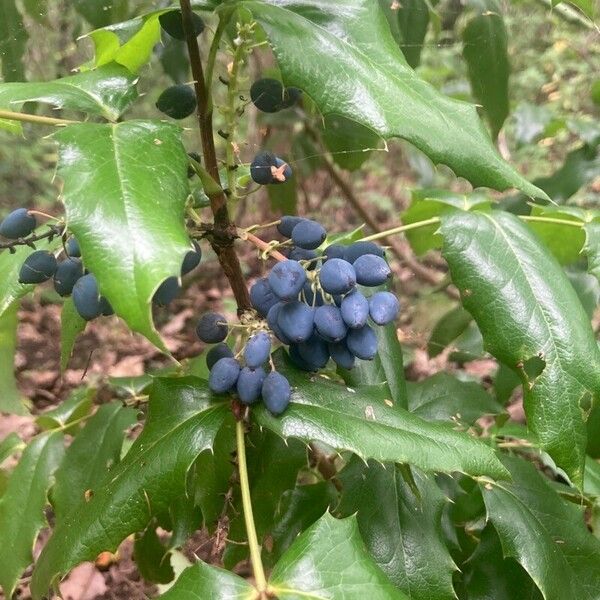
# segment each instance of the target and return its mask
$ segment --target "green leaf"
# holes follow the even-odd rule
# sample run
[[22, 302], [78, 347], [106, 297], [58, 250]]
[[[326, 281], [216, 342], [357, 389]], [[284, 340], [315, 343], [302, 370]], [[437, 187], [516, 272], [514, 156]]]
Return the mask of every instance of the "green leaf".
[[512, 113], [515, 121], [515, 130], [514, 134], [516, 139], [519, 144], [531, 144], [543, 135], [547, 126], [552, 120], [552, 113], [547, 106], [533, 104], [526, 102], [521, 102]]
[[586, 237], [583, 252], [588, 256], [588, 271], [600, 281], [600, 224], [599, 220], [594, 222], [588, 223], [584, 226]]
[[[89, 387], [80, 387], [72, 391], [68, 398], [61, 403], [56, 407], [39, 415], [36, 419], [37, 425], [43, 429], [65, 428], [67, 425], [72, 424], [76, 427], [76, 422], [88, 415], [92, 407], [93, 400], [96, 394], [96, 389]], [[73, 427], [69, 427], [64, 430], [69, 433], [73, 433]]]
[[[457, 211], [485, 210], [492, 206], [488, 196], [480, 192], [476, 192], [468, 194], [459, 194], [443, 190], [431, 189], [412, 190], [411, 206], [402, 214], [402, 223], [410, 224]], [[438, 232], [439, 224], [428, 225], [406, 232], [406, 236], [415, 253], [420, 256], [432, 249], [441, 247], [442, 239]]]
[[14, 370], [14, 360], [16, 348], [16, 342], [18, 322], [18, 303], [13, 303], [4, 313], [0, 315], [0, 413], [6, 413], [24, 415], [29, 413], [23, 402], [23, 398], [17, 386]]
[[97, 277], [101, 294], [107, 298], [117, 314], [125, 320], [131, 329], [144, 335], [159, 348], [165, 348], [153, 325], [150, 304], [152, 296], [163, 280], [170, 276], [179, 276], [183, 258], [190, 249], [190, 242], [185, 229], [184, 210], [188, 193], [187, 172], [188, 159], [180, 139], [181, 130], [172, 124], [155, 121], [129, 121], [113, 125], [88, 123], [69, 126], [54, 135], [59, 143], [58, 173], [64, 181], [63, 198], [69, 228], [79, 241], [85, 266]]
[[57, 580], [77, 563], [94, 559], [102, 550], [114, 551], [125, 537], [146, 527], [153, 516], [168, 513], [170, 506], [177, 500], [187, 495], [186, 475], [199, 454], [212, 446], [216, 434], [230, 412], [226, 403], [211, 404], [206, 384], [194, 378], [164, 379], [155, 380], [149, 403], [148, 419], [144, 429], [122, 461], [112, 468], [104, 479], [92, 486], [89, 502], [82, 501], [58, 524], [38, 560], [31, 584], [33, 599], [39, 600]]
[[488, 517], [500, 537], [504, 556], [513, 558], [519, 562], [539, 587], [546, 600], [563, 600], [568, 597], [586, 600], [597, 599], [600, 586], [600, 543], [586, 528], [581, 507], [564, 501], [558, 496], [549, 483], [532, 465], [521, 459], [505, 457], [503, 461], [511, 472], [513, 483], [485, 484], [481, 486]]
[[[29, 284], [23, 284], [19, 283], [19, 272], [24, 261], [35, 250], [25, 245], [20, 245], [15, 248], [15, 252], [12, 253], [7, 250], [0, 252], [0, 318], [19, 299], [33, 290], [36, 286]], [[51, 252], [60, 247], [61, 243], [60, 238], [55, 238], [52, 242], [41, 241], [36, 244], [37, 248], [47, 250]], [[39, 233], [43, 232], [46, 228], [40, 228], [35, 232]]]
[[277, 368], [285, 374], [293, 388], [292, 401], [289, 408], [279, 417], [273, 417], [261, 404], [251, 414], [259, 425], [268, 428], [284, 438], [297, 438], [307, 442], [320, 441], [337, 450], [349, 450], [366, 460], [370, 458], [377, 460], [413, 464], [421, 469], [450, 472], [457, 471], [474, 475], [481, 474], [502, 478], [507, 474], [490, 448], [466, 433], [455, 431], [446, 424], [428, 422], [389, 401], [385, 386], [367, 386], [351, 389], [321, 377], [312, 377], [296, 369], [287, 360]]
[[343, 516], [355, 514], [362, 537], [371, 556], [395, 585], [413, 600], [453, 600], [455, 596], [452, 583], [453, 574], [457, 569], [446, 547], [441, 526], [442, 511], [448, 502], [433, 479], [413, 470], [414, 480], [412, 490], [397, 466], [391, 464], [383, 465], [371, 461], [366, 465], [355, 456], [339, 475], [343, 491], [338, 511]]
[[159, 595], [160, 600], [197, 600], [201, 599], [220, 600], [253, 600], [256, 596], [256, 590], [246, 580], [235, 574], [220, 568], [209, 565], [200, 561], [184, 570], [173, 586], [165, 594]]
[[419, 78], [406, 63], [377, 4], [370, 0], [352, 0], [344, 2], [342, 9], [338, 3], [324, 3], [317, 0], [293, 0], [283, 3], [274, 1], [242, 0], [237, 5], [249, 9], [266, 32], [286, 84], [300, 87], [313, 99], [323, 115], [340, 115], [367, 126], [384, 138], [400, 137], [412, 143], [437, 163], [447, 164], [459, 176], [463, 176], [475, 186], [486, 186], [501, 190], [513, 186], [534, 197], [545, 197], [544, 193], [528, 182], [499, 156], [478, 117], [474, 106], [443, 96], [432, 86]]
[[504, 412], [503, 407], [476, 382], [461, 381], [449, 373], [440, 372], [417, 383], [413, 382], [407, 383], [409, 403], [409, 410], [427, 420], [446, 421], [470, 426], [483, 415], [496, 415]]
[[[594, 21], [598, 10], [597, 4], [592, 0], [566, 0], [568, 4], [576, 7], [586, 16], [591, 20]], [[562, 2], [564, 0], [552, 0], [552, 5], [555, 6]]]
[[530, 600], [542, 600], [540, 591], [524, 569], [513, 558], [504, 558], [500, 541], [496, 532], [492, 526], [488, 524], [481, 533], [480, 541], [475, 551], [463, 567], [465, 587], [469, 600], [514, 600], [518, 598], [526, 598]]
[[591, 320], [596, 309], [600, 303], [600, 281], [590, 274], [574, 269], [567, 269], [566, 274], [571, 284], [575, 290], [588, 317]]
[[494, 138], [496, 138], [509, 112], [508, 80], [510, 71], [507, 46], [507, 33], [500, 3], [496, 0], [474, 0], [477, 14], [469, 19], [462, 34], [463, 44], [463, 54], [467, 64], [469, 78], [474, 96], [482, 104]]
[[25, 51], [28, 39], [28, 34], [19, 11], [15, 0], [3, 0], [0, 4], [0, 60], [2, 68], [2, 76], [5, 81], [16, 81], [25, 79], [25, 72], [22, 57]]
[[9, 457], [18, 451], [22, 450], [25, 446], [24, 442], [21, 439], [15, 432], [10, 432], [0, 443], [0, 465]]
[[71, 298], [66, 298], [63, 304], [61, 312], [60, 357], [60, 364], [61, 372], [65, 371], [72, 355], [74, 346], [79, 335], [85, 330], [87, 322], [80, 316], [75, 307]]
[[65, 453], [65, 457], [55, 475], [55, 484], [52, 491], [51, 498], [58, 526], [84, 501], [86, 491], [94, 489], [112, 468], [119, 462], [125, 430], [136, 422], [136, 411], [122, 407], [120, 403], [113, 402], [101, 406], [98, 410], [88, 421], [83, 429], [75, 438]]
[[447, 313], [443, 315], [433, 328], [428, 343], [427, 349], [430, 357], [434, 357], [440, 354], [461, 335], [465, 332], [473, 320], [472, 316], [466, 310], [459, 306], [451, 310]]
[[51, 483], [51, 475], [57, 467], [63, 455], [63, 437], [61, 432], [49, 432], [38, 435], [32, 440], [24, 451], [20, 461], [10, 477], [7, 488], [0, 501], [0, 538], [4, 541], [0, 546], [0, 585], [4, 591], [5, 597], [10, 598], [23, 571], [33, 561], [32, 549], [38, 533], [45, 524], [44, 508], [46, 504], [46, 495]]
[[136, 536], [134, 543], [133, 557], [142, 577], [147, 580], [156, 583], [168, 583], [174, 579], [175, 575], [170, 562], [170, 554], [169, 549], [162, 544], [157, 534], [155, 526], [151, 524], [141, 535]]
[[[460, 290], [464, 306], [474, 317], [484, 338], [486, 349], [500, 361], [520, 373], [524, 383], [524, 404], [529, 427], [539, 440], [541, 446], [569, 476], [579, 488], [582, 483], [583, 465], [586, 442], [585, 419], [593, 398], [600, 394], [600, 353], [589, 322], [576, 294], [559, 265], [526, 226], [510, 213], [495, 212], [490, 214], [478, 213], [458, 213], [444, 216], [441, 229], [444, 240], [443, 254], [448, 262], [453, 281]], [[527, 364], [533, 359], [543, 362], [544, 368], [535, 379], [527, 375]]]
[[271, 185], [267, 186], [267, 192], [271, 209], [275, 212], [285, 214], [296, 214], [297, 210], [297, 178], [294, 173], [291, 179], [279, 185]]
[[352, 517], [338, 521], [327, 512], [323, 517], [300, 536], [283, 556], [273, 570], [269, 584], [279, 600], [297, 600], [302, 597], [308, 600], [340, 599], [351, 600], [360, 600], [366, 598], [373, 600], [406, 600], [406, 596], [394, 587], [367, 552], [360, 536], [356, 519]]
[[128, 16], [129, 0], [121, 0], [104, 4], [95, 0], [74, 0], [73, 5], [76, 11], [82, 16], [94, 27], [101, 27], [111, 23], [125, 20]]
[[[116, 121], [130, 104], [137, 98], [136, 79], [128, 70], [118, 64], [108, 64], [94, 71], [85, 72], [48, 82], [6, 83], [0, 85], [0, 106], [12, 110], [19, 110], [23, 103], [33, 101], [49, 104], [57, 108], [70, 109], [94, 115], [99, 115], [111, 121]], [[14, 131], [14, 121], [0, 119], [0, 128], [7, 127]]]
[[160, 53], [160, 61], [166, 74], [172, 79], [175, 84], [180, 84], [190, 80], [190, 67], [187, 52], [187, 47], [186, 42], [173, 38], [164, 41]]

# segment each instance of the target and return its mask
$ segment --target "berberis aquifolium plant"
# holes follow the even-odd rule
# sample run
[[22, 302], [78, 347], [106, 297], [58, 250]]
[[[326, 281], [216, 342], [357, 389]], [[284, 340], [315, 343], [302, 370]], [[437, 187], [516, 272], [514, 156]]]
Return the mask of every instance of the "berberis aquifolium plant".
[[[0, 411], [36, 414], [36, 432], [25, 440], [13, 433], [0, 442], [0, 462], [10, 458], [10, 475], [0, 471], [0, 584], [6, 597], [52, 598], [76, 566], [132, 542], [134, 563], [157, 597], [166, 599], [397, 600], [499, 599], [591, 600], [600, 598], [600, 416], [600, 351], [592, 323], [600, 274], [600, 210], [591, 206], [561, 206], [575, 193], [566, 191], [567, 170], [532, 184], [495, 150], [509, 111], [507, 33], [498, 1], [467, 2], [452, 19], [442, 18], [447, 7], [420, 1], [207, 0], [135, 10], [128, 5], [77, 2], [77, 9], [95, 29], [86, 35], [96, 54], [74, 74], [41, 83], [24, 81], [21, 13], [36, 4], [7, 2], [8, 44], [1, 38], [0, 128], [16, 135], [50, 134], [56, 145], [63, 217], [17, 206], [0, 224], [0, 359], [13, 359], [19, 300], [36, 289], [61, 305], [61, 369], [67, 368], [78, 336], [90, 321], [111, 315], [148, 339], [169, 362], [167, 367], [127, 381], [102, 377], [103, 395], [84, 383], [58, 406], [45, 412], [20, 403], [10, 369], [0, 370]], [[385, 141], [401, 138], [405, 164], [443, 164], [448, 189], [478, 188], [475, 192], [417, 188], [400, 222], [384, 230], [342, 172], [356, 170]], [[445, 371], [407, 383], [398, 327], [411, 305], [399, 299], [398, 263], [419, 277], [452, 308], [438, 319], [427, 344], [428, 357], [445, 357]], [[176, 362], [153, 322], [189, 293], [189, 280], [214, 278], [213, 256], [226, 277], [234, 303], [197, 315], [200, 357]], [[473, 104], [445, 96], [415, 71], [431, 19], [432, 29], [460, 27], [466, 72], [490, 134]], [[323, 172], [365, 222], [371, 231], [346, 225], [337, 199], [315, 207], [305, 189], [305, 211], [297, 210], [296, 187]], [[600, 142], [592, 123], [563, 119], [558, 126], [580, 134], [589, 173]], [[481, 380], [455, 368], [476, 358], [495, 365], [494, 376]], [[404, 235], [418, 256], [430, 251], [439, 274], [417, 260], [398, 238]], [[525, 417], [508, 418], [509, 398]], [[201, 529], [211, 548], [196, 543]]]

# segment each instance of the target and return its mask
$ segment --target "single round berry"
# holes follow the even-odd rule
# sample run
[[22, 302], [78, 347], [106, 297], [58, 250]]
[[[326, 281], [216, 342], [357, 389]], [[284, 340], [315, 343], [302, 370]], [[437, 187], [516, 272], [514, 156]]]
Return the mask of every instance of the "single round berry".
[[372, 254], [377, 256], [384, 257], [385, 255], [383, 248], [373, 242], [367, 241], [360, 241], [352, 244], [346, 248], [346, 252], [345, 259], [352, 264], [361, 256], [368, 254]]
[[298, 102], [302, 95], [302, 91], [298, 88], [294, 87], [287, 87], [284, 91], [282, 104], [280, 108], [288, 108], [292, 106]]
[[323, 338], [329, 342], [336, 342], [341, 340], [347, 335], [347, 328], [342, 318], [340, 309], [331, 305], [324, 305], [316, 308], [314, 318], [314, 323], [318, 332]]
[[83, 276], [83, 267], [81, 261], [76, 258], [68, 258], [59, 264], [54, 275], [54, 287], [57, 293], [63, 297], [71, 294], [74, 286], [78, 279]]
[[202, 255], [201, 249], [198, 243], [194, 241], [194, 250], [190, 250], [185, 256], [182, 263], [181, 272], [182, 276], [187, 274], [197, 267], [200, 264]]
[[0, 235], [9, 239], [17, 239], [29, 236], [34, 230], [36, 226], [36, 221], [35, 216], [31, 215], [26, 208], [19, 208], [8, 214], [0, 224]]
[[75, 237], [70, 237], [67, 241], [65, 245], [66, 252], [69, 257], [73, 258], [77, 258], [81, 257], [81, 251], [79, 243]]
[[279, 300], [273, 292], [266, 277], [262, 278], [251, 286], [250, 291], [250, 299], [253, 307], [256, 309], [260, 316], [265, 317], [268, 313], [272, 306], [276, 304]]
[[391, 270], [384, 258], [370, 254], [365, 254], [356, 259], [353, 265], [356, 273], [356, 280], [358, 284], [370, 287], [374, 287], [384, 284], [391, 276]]
[[236, 387], [238, 396], [241, 402], [245, 404], [253, 404], [260, 398], [263, 383], [266, 377], [266, 373], [262, 367], [254, 368], [244, 367], [240, 372]]
[[[194, 151], [188, 153], [188, 157], [198, 163], [201, 163], [201, 158], [200, 154]], [[194, 168], [191, 164], [189, 164], [187, 170], [187, 174], [188, 178], [192, 177], [196, 174], [196, 170]]]
[[269, 358], [271, 350], [271, 339], [269, 335], [266, 331], [260, 331], [250, 337], [244, 349], [244, 358], [247, 366], [254, 369], [258, 368], [266, 362]]
[[345, 259], [346, 247], [340, 244], [331, 244], [324, 249], [324, 254], [327, 259], [337, 258], [341, 259]]
[[314, 315], [315, 311], [310, 307], [303, 303], [296, 301], [285, 304], [280, 308], [277, 321], [284, 335], [291, 341], [295, 343], [299, 343], [308, 340], [311, 336], [313, 332], [314, 320]]
[[99, 302], [101, 314], [104, 316], [110, 316], [114, 314], [114, 310], [109, 302], [104, 296], [100, 296]]
[[293, 247], [290, 252], [288, 256], [289, 259], [297, 261], [310, 261], [305, 266], [306, 269], [311, 270], [315, 269], [318, 261], [314, 259], [316, 259], [318, 255], [314, 250], [308, 250], [303, 248], [297, 247]]
[[222, 358], [233, 358], [233, 353], [229, 347], [224, 343], [220, 343], [210, 348], [206, 355], [206, 364], [209, 370], [210, 371], [216, 363]]
[[318, 371], [318, 367], [314, 364], [308, 362], [304, 359], [300, 353], [299, 349], [299, 345], [295, 344], [291, 344], [288, 348], [289, 355], [292, 362], [296, 367], [302, 370], [309, 372], [314, 372]]
[[292, 237], [292, 232], [295, 226], [299, 223], [305, 219], [302, 217], [289, 215], [285, 215], [281, 217], [280, 221], [277, 226], [277, 229], [281, 235], [289, 239]]
[[196, 332], [199, 339], [204, 342], [213, 344], [214, 343], [222, 342], [228, 336], [228, 328], [226, 318], [221, 314], [212, 312], [208, 312], [201, 317], [196, 328]]
[[175, 299], [181, 290], [178, 279], [177, 277], [172, 276], [163, 281], [156, 291], [151, 302], [159, 306], [165, 306]]
[[[159, 16], [159, 22], [163, 30], [172, 37], [181, 41], [185, 41], [185, 34], [183, 24], [182, 14], [180, 10], [173, 10], [164, 13]], [[195, 13], [192, 13], [192, 19], [193, 29], [196, 36], [200, 35], [203, 31], [205, 27], [203, 19]]]
[[87, 274], [78, 279], [73, 288], [72, 295], [73, 302], [76, 309], [79, 314], [84, 320], [89, 321], [101, 315], [102, 313], [102, 307], [100, 301], [100, 296], [96, 277], [92, 274]]
[[194, 112], [197, 104], [195, 92], [190, 86], [183, 84], [178, 84], [165, 89], [159, 97], [156, 103], [156, 107], [163, 113], [172, 118], [178, 120], [186, 118]]
[[278, 302], [269, 309], [266, 319], [270, 329], [281, 342], [286, 345], [290, 345], [291, 341], [285, 334], [282, 330], [278, 322], [279, 313], [281, 309], [285, 303], [281, 302]]
[[213, 366], [209, 375], [209, 388], [214, 392], [220, 394], [230, 391], [236, 384], [240, 373], [241, 367], [238, 361], [233, 358], [226, 357], [218, 360]]
[[[275, 159], [275, 165], [277, 172], [273, 174], [273, 179], [272, 183], [277, 184], [281, 184], [286, 182], [290, 180], [293, 174], [291, 166], [281, 158], [277, 157]], [[282, 170], [281, 167], [285, 167]]]
[[350, 370], [355, 366], [355, 355], [349, 351], [345, 340], [341, 340], [340, 342], [334, 343], [330, 343], [328, 347], [331, 357], [338, 366], [345, 369]]
[[268, 113], [273, 113], [277, 112], [281, 109], [284, 102], [284, 89], [282, 83], [278, 80], [270, 78], [262, 78], [253, 83], [250, 90], [250, 96], [253, 103], [260, 111]]
[[267, 375], [263, 383], [261, 392], [264, 404], [271, 413], [275, 415], [281, 414], [286, 409], [289, 404], [291, 395], [291, 389], [288, 380], [278, 372], [274, 371]]
[[297, 246], [309, 250], [313, 250], [317, 248], [322, 244], [326, 237], [326, 231], [320, 223], [312, 220], [305, 219], [296, 225], [292, 232], [292, 241]]
[[372, 321], [378, 325], [383, 326], [394, 321], [399, 313], [400, 307], [400, 303], [393, 293], [385, 291], [381, 291], [374, 294], [369, 300], [369, 311]]
[[268, 277], [268, 281], [271, 288], [277, 297], [283, 300], [290, 300], [296, 298], [302, 289], [306, 281], [306, 273], [301, 264], [293, 260], [286, 260], [276, 264], [272, 269]]
[[366, 325], [369, 315], [369, 302], [365, 296], [357, 290], [355, 290], [343, 298], [340, 308], [341, 314], [344, 321], [348, 327], [353, 329], [360, 328]]
[[364, 360], [369, 360], [373, 359], [377, 352], [377, 348], [378, 342], [377, 337], [374, 331], [369, 325], [366, 325], [362, 328], [349, 330], [346, 341], [348, 349], [357, 357]]
[[274, 154], [264, 151], [256, 155], [250, 165], [250, 174], [253, 181], [261, 185], [267, 185], [273, 183], [274, 180], [272, 170], [275, 166], [276, 169], [277, 160]]
[[356, 283], [356, 274], [353, 266], [343, 259], [335, 258], [326, 261], [321, 268], [319, 274], [319, 279], [323, 290], [331, 294], [345, 294], [355, 287]]
[[58, 265], [55, 256], [50, 252], [43, 250], [37, 250], [28, 256], [21, 267], [19, 274], [19, 283], [26, 284], [32, 284], [41, 283], [48, 280], [55, 274]]
[[307, 341], [303, 342], [297, 346], [300, 355], [304, 361], [308, 364], [315, 367], [313, 370], [317, 370], [325, 367], [329, 359], [329, 351], [326, 342], [318, 335], [313, 333], [313, 334]]

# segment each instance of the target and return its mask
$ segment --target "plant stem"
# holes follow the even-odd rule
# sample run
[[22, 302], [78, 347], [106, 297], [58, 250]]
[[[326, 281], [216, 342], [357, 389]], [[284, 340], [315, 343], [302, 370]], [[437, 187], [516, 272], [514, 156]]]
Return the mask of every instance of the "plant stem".
[[410, 230], [436, 224], [441, 222], [440, 217], [434, 217], [429, 219], [399, 226], [385, 231], [381, 231], [361, 239], [361, 241], [371, 241], [383, 238]]
[[527, 222], [538, 222], [572, 226], [581, 228], [586, 224], [581, 221], [576, 221], [564, 219], [555, 218], [532, 215], [522, 215], [518, 218]]
[[241, 419], [236, 422], [236, 434], [238, 465], [242, 498], [242, 502], [249, 547], [251, 562], [258, 592], [263, 597], [267, 589], [267, 583], [261, 558], [261, 551], [258, 541], [255, 527], [251, 501], [246, 459], [244, 423]]
[[255, 245], [259, 249], [269, 253], [272, 257], [279, 261], [283, 261], [287, 260], [285, 256], [278, 251], [271, 248], [271, 247], [268, 243], [249, 232], [245, 231], [240, 231], [240, 238], [248, 241]]
[[82, 121], [77, 121], [43, 116], [27, 114], [27, 113], [16, 112], [5, 110], [0, 110], [0, 118], [16, 121], [58, 126], [64, 126], [79, 123]]
[[[207, 171], [215, 182], [220, 182], [212, 125], [212, 102], [209, 98], [211, 92], [206, 86], [197, 38], [194, 32], [190, 0], [180, 0], [183, 24], [194, 82], [194, 86], [198, 105], [197, 111], [198, 123], [200, 130], [204, 161]], [[238, 258], [233, 245], [235, 237], [235, 227], [230, 218], [227, 206], [227, 199], [225, 194], [222, 190], [206, 193], [209, 198], [214, 219], [215, 231], [211, 244], [228, 279], [236, 301], [240, 315], [251, 308], [250, 298]]]
[[212, 96], [211, 89], [212, 91], [213, 76], [217, 55], [222, 35], [229, 20], [231, 12], [221, 12], [219, 15], [219, 22], [209, 49], [205, 79], [205, 85], [208, 91], [208, 110], [212, 111], [213, 107]]

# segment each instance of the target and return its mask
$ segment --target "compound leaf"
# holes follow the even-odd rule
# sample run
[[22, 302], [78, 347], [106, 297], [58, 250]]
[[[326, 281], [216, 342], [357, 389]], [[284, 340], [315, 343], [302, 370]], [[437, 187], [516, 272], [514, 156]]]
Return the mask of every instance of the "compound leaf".
[[14, 363], [18, 322], [18, 304], [14, 303], [11, 307], [4, 312], [0, 317], [0, 412], [5, 413], [24, 415], [28, 413], [17, 385], [14, 370]]

